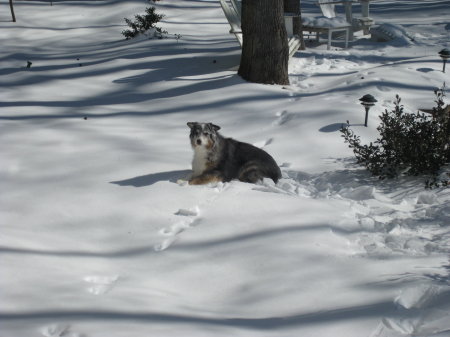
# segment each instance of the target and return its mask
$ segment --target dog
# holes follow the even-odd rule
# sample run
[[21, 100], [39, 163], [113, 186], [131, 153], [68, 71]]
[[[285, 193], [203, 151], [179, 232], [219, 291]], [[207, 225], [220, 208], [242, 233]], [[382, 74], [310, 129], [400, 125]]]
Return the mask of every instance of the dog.
[[194, 185], [199, 185], [214, 182], [228, 182], [234, 179], [237, 179], [243, 182], [256, 183], [264, 178], [271, 178], [276, 184], [281, 177], [281, 171], [274, 159], [266, 152], [252, 145], [229, 138], [225, 138], [218, 132], [221, 128], [215, 124], [209, 123], [188, 122], [187, 124], [190, 129], [190, 140], [194, 153], [192, 164], [192, 175], [189, 180], [189, 184]]

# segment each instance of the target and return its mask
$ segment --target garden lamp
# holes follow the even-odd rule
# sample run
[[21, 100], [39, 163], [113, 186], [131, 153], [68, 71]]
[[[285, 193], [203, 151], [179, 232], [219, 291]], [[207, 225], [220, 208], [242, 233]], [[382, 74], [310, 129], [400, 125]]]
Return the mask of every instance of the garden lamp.
[[450, 50], [446, 48], [444, 49], [443, 49], [439, 52], [439, 56], [442, 58], [443, 62], [443, 71], [445, 74], [445, 69], [447, 60], [450, 56]]
[[377, 101], [372, 95], [368, 94], [367, 94], [363, 96], [363, 97], [359, 99], [364, 107], [365, 109], [365, 121], [364, 126], [367, 127], [368, 118], [368, 114], [369, 110], [372, 106], [374, 106]]

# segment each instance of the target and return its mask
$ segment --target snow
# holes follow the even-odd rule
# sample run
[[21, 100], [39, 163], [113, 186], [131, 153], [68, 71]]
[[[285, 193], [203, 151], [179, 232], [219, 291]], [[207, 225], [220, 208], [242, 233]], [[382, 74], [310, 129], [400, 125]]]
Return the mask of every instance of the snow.
[[335, 17], [331, 18], [323, 16], [315, 17], [304, 16], [303, 18], [302, 16], [302, 21], [304, 25], [314, 27], [333, 28], [337, 28], [346, 27], [350, 25], [347, 22], [344, 17]]
[[[396, 93], [409, 111], [433, 106], [434, 89], [449, 81], [437, 51], [450, 46], [448, 1], [372, 1], [371, 14], [377, 24], [396, 26], [396, 39], [383, 43], [358, 34], [348, 50], [309, 43], [307, 51], [296, 53], [289, 63], [290, 86], [281, 87], [247, 83], [236, 75], [240, 51], [217, 1], [201, 0], [162, 0], [155, 5], [166, 16], [160, 26], [170, 34], [166, 39], [139, 38], [125, 42], [120, 33], [126, 28], [123, 19], [143, 12], [147, 2], [116, 0], [82, 1], [15, 1], [17, 23], [10, 22], [7, 1], [2, 0], [0, 92], [0, 175], [2, 190], [0, 197], [0, 303], [0, 333], [1, 337], [232, 336], [294, 336], [347, 337], [450, 336], [450, 201], [449, 188], [425, 190], [423, 180], [414, 177], [379, 181], [355, 164], [352, 154], [338, 132], [347, 119], [364, 141], [376, 140], [379, 113], [392, 107]], [[215, 122], [224, 135], [262, 147], [274, 157], [282, 169], [283, 178], [275, 185], [270, 179], [255, 185], [236, 182], [192, 187], [179, 181], [189, 176], [193, 154], [189, 141], [188, 121]], [[379, 101], [369, 112], [368, 128], [363, 127], [364, 111], [357, 100], [369, 92]], [[310, 1], [302, 1], [305, 14], [318, 16], [319, 8]]]

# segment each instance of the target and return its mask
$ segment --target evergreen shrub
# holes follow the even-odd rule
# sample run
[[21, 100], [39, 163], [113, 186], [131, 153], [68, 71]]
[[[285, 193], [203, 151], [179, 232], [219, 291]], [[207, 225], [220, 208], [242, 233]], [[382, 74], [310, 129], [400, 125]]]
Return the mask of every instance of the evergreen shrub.
[[450, 164], [450, 106], [444, 107], [444, 99], [445, 95], [444, 88], [435, 90], [436, 100], [436, 106], [427, 113], [422, 112], [410, 113], [404, 111], [404, 107], [401, 103], [401, 99], [397, 94], [394, 109], [390, 111], [386, 110], [380, 117], [381, 123], [377, 128], [379, 136], [376, 141], [368, 145], [362, 144], [360, 138], [348, 126], [341, 129], [342, 137], [353, 151], [358, 163], [364, 166], [374, 175], [382, 179], [396, 177], [400, 175], [427, 176], [426, 187], [449, 185], [448, 175], [443, 179], [438, 177], [441, 169], [446, 165]]
[[122, 31], [122, 35], [124, 35], [127, 40], [135, 37], [140, 34], [145, 32], [153, 28], [161, 37], [162, 34], [167, 32], [162, 30], [161, 28], [156, 26], [157, 23], [161, 21], [161, 20], [165, 15], [161, 14], [157, 14], [155, 7], [147, 7], [144, 15], [135, 15], [134, 19], [133, 21], [129, 19], [125, 18], [125, 21], [130, 28], [126, 30]]

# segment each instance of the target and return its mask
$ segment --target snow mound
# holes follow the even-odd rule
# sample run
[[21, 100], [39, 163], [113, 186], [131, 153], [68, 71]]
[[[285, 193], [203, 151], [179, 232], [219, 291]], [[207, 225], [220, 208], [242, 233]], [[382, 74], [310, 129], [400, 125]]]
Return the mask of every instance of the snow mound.
[[[389, 184], [370, 177], [364, 170], [345, 170], [322, 173], [314, 175], [296, 171], [283, 171], [283, 177], [276, 185], [268, 179], [255, 189], [260, 191], [282, 193], [307, 198], [344, 201], [347, 205], [348, 209], [346, 218], [338, 223], [344, 231], [354, 231], [358, 234], [350, 235], [353, 241], [359, 245], [363, 254], [379, 258], [395, 255], [427, 256], [431, 254], [445, 252], [450, 246], [450, 233], [448, 229], [450, 214], [450, 207], [445, 203], [440, 203], [439, 195], [434, 192], [424, 192], [422, 183], [418, 181], [413, 183], [417, 187], [406, 193], [399, 195]], [[405, 178], [405, 185], [411, 184], [413, 180]], [[444, 199], [450, 198], [449, 193], [444, 193]]]
[[371, 35], [371, 39], [378, 42], [391, 42], [397, 46], [406, 46], [411, 44], [414, 42], [414, 38], [405, 30], [403, 26], [394, 24], [385, 23], [377, 27], [372, 28], [370, 31]]

